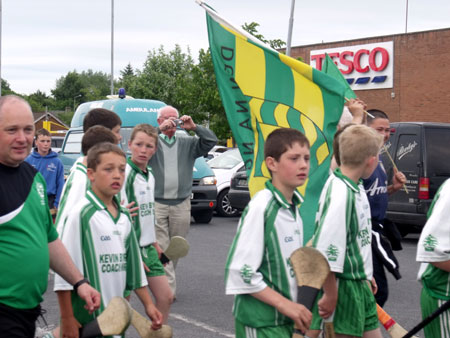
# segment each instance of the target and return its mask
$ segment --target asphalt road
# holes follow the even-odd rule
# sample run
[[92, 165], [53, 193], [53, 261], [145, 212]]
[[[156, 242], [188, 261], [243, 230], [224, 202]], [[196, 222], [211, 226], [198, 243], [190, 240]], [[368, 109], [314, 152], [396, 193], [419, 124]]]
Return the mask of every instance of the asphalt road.
[[[211, 338], [234, 337], [234, 320], [231, 312], [233, 297], [224, 295], [224, 267], [229, 247], [235, 234], [238, 218], [228, 218], [214, 217], [210, 224], [206, 225], [192, 223], [188, 238], [191, 245], [191, 249], [187, 257], [180, 261], [177, 270], [178, 293], [176, 302], [172, 306], [169, 322], [174, 332], [174, 337], [193, 338]], [[398, 323], [407, 329], [411, 329], [421, 320], [420, 313], [420, 286], [416, 279], [419, 264], [414, 261], [418, 235], [407, 236], [403, 243], [404, 249], [396, 254], [401, 266], [402, 279], [396, 282], [389, 274], [390, 290], [390, 296], [385, 309]], [[49, 287], [42, 305], [47, 311], [45, 318], [49, 324], [56, 324], [58, 320], [58, 309], [56, 297], [52, 290], [53, 282], [53, 277], [49, 275]], [[137, 297], [133, 295], [131, 303], [139, 312], [144, 313]], [[128, 328], [127, 337], [139, 337], [134, 329]], [[384, 332], [384, 337], [390, 337]], [[418, 335], [423, 337], [423, 332]]]

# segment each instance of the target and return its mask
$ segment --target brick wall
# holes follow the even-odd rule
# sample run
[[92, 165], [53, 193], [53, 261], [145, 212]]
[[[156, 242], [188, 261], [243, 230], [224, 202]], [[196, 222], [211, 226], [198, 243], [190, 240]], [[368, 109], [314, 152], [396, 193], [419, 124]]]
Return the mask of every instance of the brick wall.
[[311, 50], [340, 47], [390, 41], [394, 41], [394, 87], [387, 89], [365, 90], [354, 91], [356, 94], [368, 104], [368, 108], [378, 108], [389, 114], [391, 122], [405, 121], [450, 122], [450, 28], [430, 31], [377, 37], [304, 46], [292, 47], [291, 52], [292, 57], [301, 57], [309, 63]]

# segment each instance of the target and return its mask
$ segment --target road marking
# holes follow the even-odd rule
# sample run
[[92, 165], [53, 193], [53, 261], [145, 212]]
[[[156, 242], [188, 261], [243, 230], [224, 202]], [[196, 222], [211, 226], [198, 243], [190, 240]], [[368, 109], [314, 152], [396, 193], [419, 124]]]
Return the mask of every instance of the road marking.
[[208, 325], [206, 324], [187, 317], [180, 314], [172, 313], [171, 312], [169, 316], [184, 322], [195, 325], [196, 326], [204, 329], [211, 332], [224, 336], [224, 337], [235, 338], [235, 335], [230, 333]]

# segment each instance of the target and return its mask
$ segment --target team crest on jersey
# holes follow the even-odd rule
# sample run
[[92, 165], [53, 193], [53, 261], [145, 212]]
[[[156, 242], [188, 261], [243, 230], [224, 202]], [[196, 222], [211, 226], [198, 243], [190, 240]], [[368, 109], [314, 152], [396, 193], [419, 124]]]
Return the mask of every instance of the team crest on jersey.
[[333, 262], [337, 260], [339, 253], [338, 247], [332, 244], [330, 244], [327, 249], [326, 252], [327, 257], [329, 261], [333, 261]]
[[36, 183], [36, 189], [41, 201], [41, 205], [45, 205], [45, 192], [43, 184], [39, 183]]
[[250, 284], [252, 276], [253, 276], [253, 271], [250, 265], [245, 264], [245, 266], [244, 264], [240, 270], [240, 274], [242, 278], [245, 283]]
[[434, 250], [438, 244], [438, 240], [432, 235], [430, 233], [425, 239], [423, 243], [425, 251], [429, 251], [430, 252], [434, 251]]

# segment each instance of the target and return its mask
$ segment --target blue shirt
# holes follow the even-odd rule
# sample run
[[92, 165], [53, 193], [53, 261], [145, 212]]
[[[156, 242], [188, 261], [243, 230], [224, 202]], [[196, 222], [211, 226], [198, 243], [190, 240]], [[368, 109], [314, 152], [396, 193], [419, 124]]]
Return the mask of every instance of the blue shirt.
[[44, 178], [46, 182], [48, 195], [55, 195], [54, 207], [58, 207], [61, 194], [64, 183], [64, 168], [62, 163], [58, 157], [57, 153], [50, 150], [46, 156], [41, 156], [36, 149], [24, 160], [27, 162], [40, 172]]
[[363, 184], [370, 204], [371, 214], [372, 219], [382, 221], [385, 217], [388, 205], [387, 179], [387, 175], [380, 158], [378, 165], [372, 174], [368, 179], [363, 180]]

